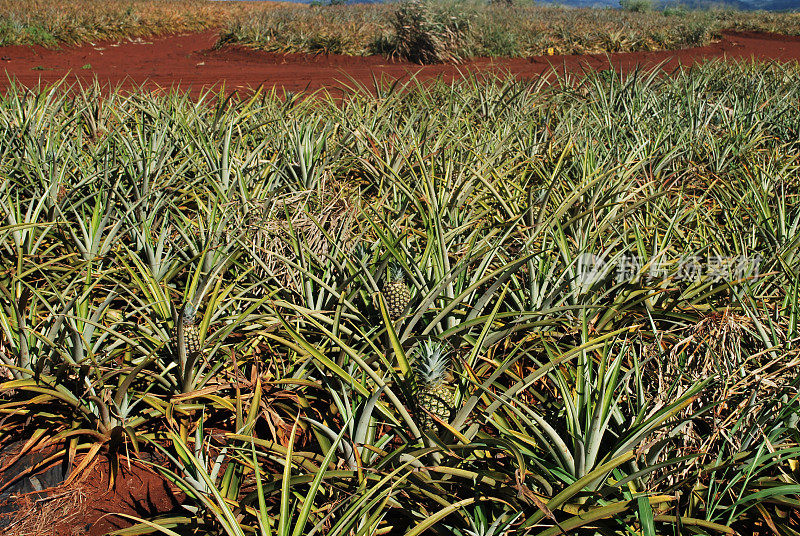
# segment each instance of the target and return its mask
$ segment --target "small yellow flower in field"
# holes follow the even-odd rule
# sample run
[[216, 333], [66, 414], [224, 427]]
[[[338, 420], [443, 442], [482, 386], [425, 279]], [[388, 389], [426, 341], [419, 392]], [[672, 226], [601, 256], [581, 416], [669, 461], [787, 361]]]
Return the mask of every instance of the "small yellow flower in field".
[[553, 47], [549, 47], [547, 50], [547, 55], [554, 55], [555, 51]]

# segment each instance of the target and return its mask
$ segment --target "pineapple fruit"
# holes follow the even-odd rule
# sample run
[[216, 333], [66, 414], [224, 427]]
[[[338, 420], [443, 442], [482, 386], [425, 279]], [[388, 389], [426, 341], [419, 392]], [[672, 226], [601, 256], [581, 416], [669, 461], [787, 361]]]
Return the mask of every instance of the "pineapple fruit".
[[412, 399], [419, 410], [418, 414], [424, 431], [434, 429], [438, 422], [430, 415], [435, 416], [445, 422], [450, 422], [454, 410], [455, 396], [455, 390], [451, 383], [453, 379], [449, 353], [443, 344], [429, 339], [418, 346], [415, 356], [412, 380]]
[[383, 287], [383, 293], [387, 306], [389, 316], [392, 321], [395, 321], [402, 317], [410, 301], [411, 297], [410, 291], [405, 281], [404, 273], [401, 266], [395, 262], [389, 265], [389, 275], [387, 281]]
[[[196, 309], [190, 304], [186, 304], [182, 313], [179, 317], [179, 321], [183, 327], [183, 344], [185, 344], [185, 354], [187, 357], [192, 356], [200, 352], [200, 348], [199, 331], [196, 322]], [[179, 339], [179, 328], [177, 323], [172, 332], [172, 341], [176, 351], [179, 351], [181, 342]]]

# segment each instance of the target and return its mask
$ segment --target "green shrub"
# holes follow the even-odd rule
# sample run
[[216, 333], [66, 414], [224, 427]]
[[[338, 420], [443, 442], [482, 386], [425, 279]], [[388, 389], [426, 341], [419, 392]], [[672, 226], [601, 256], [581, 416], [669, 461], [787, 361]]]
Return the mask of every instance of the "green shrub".
[[402, 3], [394, 13], [392, 24], [394, 32], [394, 55], [410, 61], [422, 64], [428, 64], [448, 62], [457, 62], [459, 58], [458, 51], [460, 39], [464, 24], [455, 16], [450, 16], [441, 9], [437, 10], [424, 0], [413, 0]]
[[347, 2], [347, 0], [313, 0], [310, 4], [312, 7], [331, 6], [345, 5]]
[[390, 56], [395, 52], [395, 40], [394, 36], [387, 32], [384, 32], [374, 37], [367, 47], [367, 53], [372, 54]]
[[711, 30], [704, 23], [694, 22], [689, 24], [684, 28], [683, 33], [686, 44], [690, 46], [700, 46], [708, 42], [711, 37]]
[[653, 5], [652, 0], [620, 0], [620, 7], [624, 10], [630, 12], [634, 12], [638, 13], [651, 11], [653, 9]]
[[679, 17], [683, 17], [687, 16], [689, 12], [684, 6], [680, 5], [674, 5], [672, 6], [666, 6], [663, 10], [662, 14], [666, 16]]
[[479, 50], [480, 55], [488, 56], [511, 57], [516, 57], [520, 56], [520, 43], [517, 35], [506, 28], [491, 27], [484, 32], [480, 32], [481, 50]]

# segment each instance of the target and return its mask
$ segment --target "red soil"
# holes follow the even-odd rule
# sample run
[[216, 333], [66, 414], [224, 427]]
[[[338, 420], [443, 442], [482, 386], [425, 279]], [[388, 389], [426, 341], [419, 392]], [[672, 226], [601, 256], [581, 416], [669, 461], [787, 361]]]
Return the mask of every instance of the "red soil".
[[226, 91], [253, 89], [261, 85], [279, 90], [298, 91], [340, 87], [353, 84], [353, 79], [370, 87], [373, 78], [407, 79], [415, 73], [423, 80], [439, 77], [450, 80], [467, 71], [488, 73], [509, 73], [522, 78], [534, 78], [550, 70], [551, 66], [578, 73], [583, 68], [603, 69], [611, 66], [626, 72], [637, 66], [652, 67], [662, 63], [666, 69], [716, 58], [740, 60], [776, 60], [784, 62], [800, 59], [800, 38], [764, 34], [727, 32], [721, 41], [707, 46], [673, 51], [625, 53], [594, 55], [541, 56], [523, 59], [499, 59], [477, 58], [458, 66], [450, 65], [421, 66], [405, 62], [393, 62], [379, 56], [360, 57], [269, 53], [236, 46], [213, 50], [218, 33], [209, 31], [197, 34], [165, 36], [141, 41], [106, 42], [53, 50], [40, 47], [9, 46], [0, 48], [0, 71], [5, 70], [8, 77], [0, 76], [0, 91], [8, 87], [10, 77], [29, 87], [42, 83], [51, 83], [65, 78], [69, 81], [91, 81], [96, 77], [101, 84], [130, 88], [142, 84], [149, 88], [168, 88], [178, 86], [196, 93], [202, 88], [225, 86]]
[[16, 516], [13, 523], [0, 531], [10, 536], [34, 534], [38, 536], [101, 536], [134, 523], [129, 516], [151, 520], [155, 516], [177, 511], [184, 497], [168, 485], [164, 479], [140, 462], [127, 463], [123, 458], [114, 486], [109, 489], [109, 464], [104, 460], [95, 462], [73, 483], [35, 493], [12, 497], [17, 509]]
[[114, 485], [109, 491], [109, 468], [107, 463], [99, 463], [93, 467], [79, 485], [86, 498], [79, 521], [65, 523], [61, 526], [54, 526], [52, 536], [59, 536], [70, 533], [65, 529], [70, 528], [72, 534], [79, 534], [87, 536], [101, 536], [117, 529], [130, 526], [133, 522], [128, 518], [116, 514], [121, 513], [145, 519], [151, 519], [157, 515], [176, 511], [183, 499], [163, 478], [139, 462], [128, 464], [123, 460]]

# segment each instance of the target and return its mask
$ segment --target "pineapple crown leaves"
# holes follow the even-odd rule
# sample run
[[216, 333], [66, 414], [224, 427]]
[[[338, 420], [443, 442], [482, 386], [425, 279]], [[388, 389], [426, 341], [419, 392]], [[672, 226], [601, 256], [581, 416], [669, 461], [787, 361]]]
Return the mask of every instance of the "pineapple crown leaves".
[[424, 387], [431, 387], [439, 385], [445, 381], [448, 374], [451, 362], [450, 353], [445, 344], [439, 341], [435, 341], [431, 339], [427, 339], [418, 345], [414, 354], [413, 367], [418, 382]]
[[372, 255], [372, 251], [369, 245], [363, 242], [358, 242], [353, 248], [352, 255], [355, 260], [365, 265], [370, 264]]
[[391, 261], [388, 266], [388, 278], [387, 282], [393, 282], [402, 280], [405, 276], [405, 273], [400, 263], [396, 261]]
[[197, 308], [190, 302], [186, 302], [183, 307], [181, 315], [181, 323], [186, 326], [194, 323], [196, 318]]

